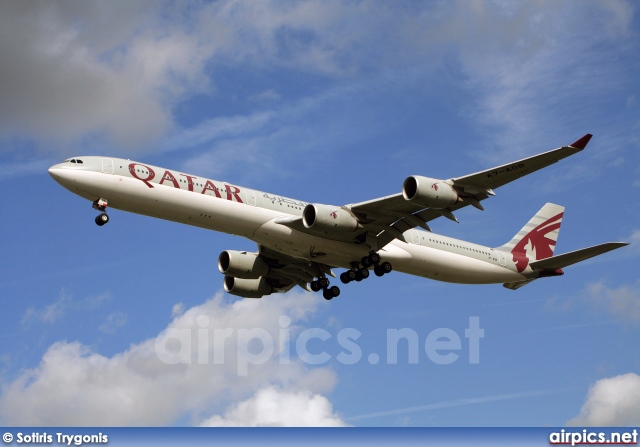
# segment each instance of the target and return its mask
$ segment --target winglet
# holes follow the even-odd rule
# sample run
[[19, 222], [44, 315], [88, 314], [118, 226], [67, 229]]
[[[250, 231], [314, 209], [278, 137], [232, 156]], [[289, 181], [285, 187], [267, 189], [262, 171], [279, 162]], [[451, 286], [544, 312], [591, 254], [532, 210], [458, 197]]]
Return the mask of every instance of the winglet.
[[585, 148], [592, 137], [592, 135], [590, 134], [586, 134], [581, 138], [570, 145], [570, 146], [581, 150]]

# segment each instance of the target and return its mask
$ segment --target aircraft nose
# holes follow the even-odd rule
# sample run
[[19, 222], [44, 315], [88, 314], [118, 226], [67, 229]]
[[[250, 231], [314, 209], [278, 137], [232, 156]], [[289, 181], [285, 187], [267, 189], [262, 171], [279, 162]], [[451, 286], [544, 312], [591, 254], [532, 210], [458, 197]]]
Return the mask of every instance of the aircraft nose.
[[69, 183], [69, 181], [73, 182], [72, 173], [69, 169], [67, 169], [59, 164], [52, 166], [48, 169], [49, 174], [55, 181], [64, 186]]
[[48, 170], [49, 173], [52, 178], [56, 179], [60, 178], [61, 172], [59, 171], [63, 170], [58, 166], [60, 165], [55, 165], [51, 167]]

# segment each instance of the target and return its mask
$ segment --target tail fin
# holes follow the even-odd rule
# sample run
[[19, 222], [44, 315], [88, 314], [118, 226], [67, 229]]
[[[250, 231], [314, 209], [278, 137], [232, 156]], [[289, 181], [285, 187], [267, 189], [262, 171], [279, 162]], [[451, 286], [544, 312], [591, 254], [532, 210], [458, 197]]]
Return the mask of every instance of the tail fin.
[[565, 208], [551, 203], [546, 203], [538, 212], [508, 243], [496, 249], [503, 251], [510, 252], [516, 265], [518, 272], [524, 271], [530, 263], [553, 256]]

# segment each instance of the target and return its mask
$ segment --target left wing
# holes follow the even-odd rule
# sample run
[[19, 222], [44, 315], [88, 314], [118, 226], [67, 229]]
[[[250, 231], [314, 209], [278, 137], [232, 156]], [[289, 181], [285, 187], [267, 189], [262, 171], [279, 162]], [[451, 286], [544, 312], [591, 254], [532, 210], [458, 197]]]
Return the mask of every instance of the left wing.
[[[452, 212], [469, 205], [484, 210], [480, 202], [494, 194], [494, 189], [555, 163], [584, 149], [591, 138], [592, 134], [587, 134], [570, 145], [486, 170], [444, 181], [415, 176], [406, 179], [401, 193], [346, 206], [369, 233], [369, 239], [375, 239], [376, 245], [381, 248], [395, 238], [403, 239], [402, 233], [412, 228], [419, 227], [429, 230], [427, 222], [442, 216], [458, 222]], [[450, 193], [451, 203], [446, 202], [446, 193]]]

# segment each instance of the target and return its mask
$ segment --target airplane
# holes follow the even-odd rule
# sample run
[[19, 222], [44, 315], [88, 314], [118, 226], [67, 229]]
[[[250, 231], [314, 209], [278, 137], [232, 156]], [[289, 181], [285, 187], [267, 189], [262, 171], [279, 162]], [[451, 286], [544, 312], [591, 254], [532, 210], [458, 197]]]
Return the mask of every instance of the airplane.
[[308, 291], [322, 291], [324, 299], [330, 300], [340, 294], [340, 287], [330, 284], [329, 276], [336, 278], [333, 268], [346, 268], [339, 276], [342, 283], [359, 282], [369, 277], [371, 272], [380, 277], [394, 270], [439, 281], [468, 284], [502, 284], [507, 288], [515, 290], [539, 278], [562, 275], [565, 267], [627, 245], [622, 242], [611, 242], [553, 256], [565, 208], [548, 202], [507, 244], [493, 248], [434, 234], [427, 223], [441, 216], [458, 222], [453, 212], [469, 205], [483, 211], [482, 201], [495, 194], [494, 189], [539, 170], [583, 150], [591, 139], [592, 134], [587, 134], [570, 145], [472, 174], [445, 180], [413, 175], [405, 179], [400, 193], [358, 203], [341, 206], [306, 202], [125, 159], [97, 156], [77, 156], [51, 167], [48, 171], [54, 180], [70, 191], [93, 202], [93, 208], [101, 212], [94, 220], [99, 227], [109, 222], [108, 207], [245, 237], [257, 243], [258, 252], [224, 250], [218, 258], [218, 270], [224, 275], [223, 284], [225, 292], [250, 299], [285, 292], [297, 285]]

